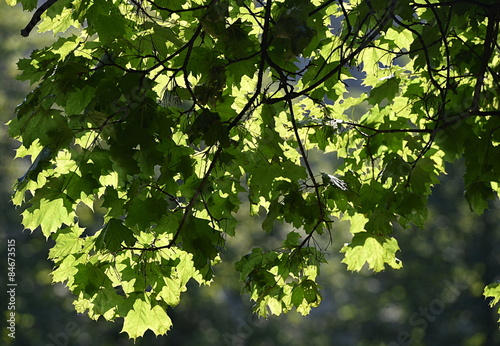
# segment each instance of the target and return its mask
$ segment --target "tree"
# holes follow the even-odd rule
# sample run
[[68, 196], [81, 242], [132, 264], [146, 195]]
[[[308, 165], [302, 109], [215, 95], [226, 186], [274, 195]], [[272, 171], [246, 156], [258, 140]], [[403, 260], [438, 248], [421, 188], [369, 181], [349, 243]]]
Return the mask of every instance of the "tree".
[[[280, 246], [271, 248], [261, 243], [234, 264], [259, 316], [284, 313], [294, 309], [305, 315], [322, 300], [317, 280], [329, 243], [337, 241], [335, 220], [349, 220], [352, 240], [341, 249], [348, 270], [402, 268], [394, 225], [423, 227], [427, 216], [427, 199], [448, 162], [465, 159], [465, 196], [471, 209], [481, 214], [498, 194], [500, 137], [498, 28], [500, 7], [496, 1], [322, 1], [177, 1], [163, 0], [101, 1], [48, 1], [39, 7], [21, 34], [28, 37], [36, 24], [39, 31], [65, 32], [74, 26], [73, 34], [58, 35], [56, 42], [19, 61], [20, 78], [37, 85], [16, 110], [16, 116], [9, 124], [9, 134], [22, 142], [16, 156], [32, 158], [32, 166], [17, 182], [13, 200], [16, 205], [29, 204], [22, 214], [25, 229], [40, 230], [56, 242], [49, 256], [55, 263], [53, 282], [64, 282], [77, 298], [75, 308], [93, 318], [124, 319], [123, 330], [134, 340], [148, 330], [164, 335], [172, 326], [165, 309], [176, 306], [190, 279], [207, 286], [213, 279], [212, 268], [220, 262], [227, 237], [236, 237], [237, 211], [246, 202], [253, 216], [262, 218], [262, 230], [283, 235]], [[321, 172], [310, 157], [316, 152], [336, 154], [337, 170]], [[88, 210], [105, 215], [98, 231], [84, 227], [79, 219]], [[484, 290], [495, 305], [500, 299], [500, 286], [494, 282]], [[21, 2], [25, 10], [35, 10], [36, 0], [6, 0], [11, 5]], [[349, 86], [361, 82], [364, 90], [354, 98], [348, 91]]]

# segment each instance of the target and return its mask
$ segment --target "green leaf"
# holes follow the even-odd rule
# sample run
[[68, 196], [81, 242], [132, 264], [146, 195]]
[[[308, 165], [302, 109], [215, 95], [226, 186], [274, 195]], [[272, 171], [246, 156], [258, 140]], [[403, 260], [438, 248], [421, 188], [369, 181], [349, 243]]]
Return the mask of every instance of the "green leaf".
[[96, 2], [87, 10], [87, 17], [90, 28], [94, 29], [103, 43], [108, 43], [119, 37], [125, 35], [126, 31], [127, 21], [126, 21], [118, 8], [111, 4], [106, 2]]
[[78, 295], [82, 293], [89, 296], [93, 296], [107, 289], [112, 290], [112, 282], [108, 277], [105, 272], [108, 266], [106, 263], [97, 265], [97, 266], [92, 263], [82, 263], [77, 265], [78, 272], [74, 275], [74, 279], [75, 285], [73, 288], [74, 293]]
[[[489, 304], [492, 308], [496, 306], [500, 300], [500, 282], [496, 282], [486, 286], [484, 289], [483, 295], [487, 298], [492, 298]], [[496, 311], [500, 314], [500, 308]], [[500, 318], [499, 321], [500, 323]]]
[[396, 239], [384, 236], [373, 235], [365, 232], [355, 234], [351, 242], [343, 247], [341, 251], [345, 256], [341, 263], [347, 264], [348, 270], [359, 271], [363, 268], [364, 264], [367, 263], [369, 268], [377, 272], [381, 271], [385, 269], [385, 264], [387, 264], [394, 269], [398, 269], [402, 267], [401, 261], [395, 257], [395, 253], [400, 250]]
[[63, 194], [54, 192], [45, 196], [38, 200], [29, 208], [22, 213], [23, 217], [23, 224], [25, 228], [33, 231], [39, 227], [40, 227], [43, 233], [47, 239], [52, 233], [56, 232], [64, 225], [70, 226], [74, 224], [75, 214], [73, 210], [73, 203]]
[[77, 252], [78, 254], [84, 245], [84, 240], [80, 237], [85, 230], [76, 225], [66, 228], [58, 232], [52, 236], [55, 239], [56, 243], [52, 249], [51, 247], [49, 254], [49, 258], [56, 260], [63, 258]]
[[223, 246], [223, 240], [220, 233], [212, 228], [207, 220], [203, 220], [198, 218], [189, 218], [186, 224], [187, 231], [183, 233], [183, 249], [193, 254], [194, 266], [199, 270], [203, 269], [210, 265], [210, 261], [215, 259], [218, 254], [218, 247]]
[[67, 114], [71, 115], [76, 114], [80, 114], [89, 104], [93, 98], [95, 90], [91, 86], [86, 85], [82, 90], [78, 89], [74, 92], [67, 94], [66, 110]]
[[[22, 139], [24, 147], [29, 147], [38, 138], [40, 145], [56, 148], [63, 144], [66, 145], [69, 138], [70, 131], [68, 128], [67, 123], [60, 111], [54, 109], [44, 110], [39, 107], [36, 107], [32, 114], [19, 118], [13, 119], [9, 125], [9, 135], [17, 137], [22, 133]], [[55, 139], [59, 139], [56, 143]]]
[[240, 272], [240, 280], [244, 281], [248, 276], [255, 268], [268, 267], [269, 263], [273, 263], [278, 255], [274, 252], [264, 253], [261, 248], [253, 248], [251, 253], [246, 255], [242, 257], [240, 261], [236, 262], [235, 265], [236, 270]]
[[151, 301], [149, 295], [146, 294], [142, 297], [137, 297], [133, 302], [133, 306], [124, 318], [124, 322], [122, 332], [126, 332], [130, 338], [135, 339], [142, 337], [147, 330], [153, 331], [157, 335], [164, 334], [172, 327], [172, 321], [161, 306]]
[[484, 290], [484, 296], [493, 298], [489, 305], [493, 306], [496, 305], [500, 300], [500, 282], [496, 282], [486, 286]]
[[71, 26], [78, 26], [78, 21], [74, 20], [73, 15], [73, 11], [69, 8], [61, 7], [60, 12], [54, 13], [52, 10], [58, 6], [51, 6], [51, 8], [47, 11], [47, 15], [41, 22], [38, 26], [38, 31], [41, 32], [51, 31], [58, 32], [65, 32]]
[[283, 244], [285, 248], [286, 247], [292, 248], [299, 245], [300, 243], [299, 241], [301, 237], [299, 233], [294, 231], [288, 233], [286, 239]]
[[65, 257], [58, 264], [56, 269], [52, 273], [52, 278], [53, 282], [67, 282], [67, 286], [71, 289], [74, 288], [74, 275], [78, 273], [77, 266], [84, 261], [84, 256], [72, 254]]
[[304, 299], [304, 290], [302, 286], [298, 285], [292, 289], [291, 301], [292, 303], [295, 307], [299, 307], [302, 303]]
[[[164, 46], [165, 42], [170, 42], [174, 44], [174, 45], [178, 47], [182, 46], [183, 42], [179, 37], [179, 33], [172, 28], [163, 26], [156, 25], [155, 23], [149, 23], [149, 21], [145, 27], [154, 27], [154, 32], [153, 39], [162, 50], [162, 43]], [[163, 50], [163, 51], [168, 53], [168, 50]]]
[[494, 192], [491, 187], [490, 183], [483, 182], [477, 181], [479, 182], [472, 182], [466, 186], [465, 197], [470, 206], [471, 210], [479, 214], [483, 214], [484, 210], [488, 208], [488, 200], [494, 200], [496, 196]]
[[22, 190], [27, 183], [29, 179], [36, 181], [36, 178], [39, 172], [43, 170], [47, 166], [54, 155], [53, 151], [49, 148], [45, 146], [39, 153], [24, 175], [18, 179], [16, 190]]
[[98, 236], [95, 240], [96, 247], [99, 249], [106, 249], [113, 253], [116, 252], [122, 248], [123, 244], [127, 246], [132, 246], [135, 244], [136, 240], [132, 231], [127, 227], [123, 225], [122, 221], [112, 218], [100, 232]]

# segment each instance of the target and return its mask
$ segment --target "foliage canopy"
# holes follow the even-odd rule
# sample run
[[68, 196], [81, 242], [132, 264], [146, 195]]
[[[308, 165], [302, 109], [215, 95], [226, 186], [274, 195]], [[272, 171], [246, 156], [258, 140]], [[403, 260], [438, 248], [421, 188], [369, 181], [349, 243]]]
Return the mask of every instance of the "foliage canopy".
[[[236, 236], [236, 213], [246, 200], [254, 217], [262, 216], [262, 230], [272, 232], [279, 223], [289, 225], [281, 247], [270, 251], [258, 246], [234, 264], [258, 314], [263, 316], [296, 310], [305, 315], [322, 300], [316, 279], [326, 254], [319, 239], [335, 239], [334, 219], [349, 220], [353, 240], [342, 249], [347, 270], [401, 268], [393, 225], [424, 227], [427, 199], [447, 163], [463, 157], [466, 167], [465, 196], [472, 210], [481, 213], [500, 190], [500, 62], [498, 36], [500, 5], [494, 0], [339, 1], [151, 0], [49, 0], [37, 9], [22, 35], [27, 37], [37, 23], [39, 32], [52, 31], [59, 37], [51, 46], [34, 51], [29, 59], [19, 60], [20, 80], [28, 80], [36, 86], [17, 109], [15, 118], [9, 123], [9, 134], [22, 142], [16, 157], [32, 157], [32, 166], [18, 181], [13, 198], [15, 205], [29, 205], [22, 213], [24, 228], [41, 231], [56, 242], [49, 256], [55, 263], [53, 282], [64, 282], [76, 296], [75, 308], [93, 318], [124, 319], [123, 331], [135, 340], [148, 329], [162, 335], [172, 326], [165, 309], [176, 306], [190, 279], [209, 285], [227, 237]], [[103, 226], [94, 234], [79, 223], [78, 208], [105, 209]], [[319, 172], [309, 156], [316, 151], [336, 154], [339, 164], [335, 171]], [[484, 290], [495, 305], [500, 299], [499, 285], [495, 282]], [[37, 0], [7, 0], [8, 4], [22, 3], [24, 10], [35, 10]], [[362, 82], [363, 92], [353, 97], [346, 86]]]

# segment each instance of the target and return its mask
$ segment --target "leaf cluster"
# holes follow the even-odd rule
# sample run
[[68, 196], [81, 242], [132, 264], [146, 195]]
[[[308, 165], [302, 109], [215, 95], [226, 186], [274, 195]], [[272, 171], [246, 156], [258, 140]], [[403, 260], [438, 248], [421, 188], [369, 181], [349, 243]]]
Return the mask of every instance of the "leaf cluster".
[[[61, 33], [74, 26], [79, 34], [60, 35], [51, 46], [34, 51], [30, 58], [19, 60], [20, 80], [29, 80], [35, 87], [18, 108], [9, 126], [9, 135], [20, 140], [17, 157], [32, 156], [32, 166], [18, 182], [13, 200], [17, 205], [28, 204], [22, 215], [24, 228], [38, 229], [57, 242], [49, 256], [55, 263], [54, 282], [65, 282], [76, 296], [75, 308], [93, 318], [124, 318], [123, 331], [135, 339], [148, 330], [164, 335], [172, 326], [165, 309], [177, 305], [189, 279], [209, 285], [228, 236], [236, 236], [237, 212], [246, 199], [254, 216], [265, 213], [261, 229], [273, 233], [279, 223], [287, 225], [281, 248], [265, 251], [258, 246], [234, 265], [260, 316], [283, 313], [295, 308], [305, 315], [322, 300], [316, 280], [326, 250], [318, 245], [323, 237], [335, 239], [334, 218], [349, 221], [353, 238], [342, 250], [348, 270], [359, 270], [366, 265], [375, 271], [403, 266], [396, 256], [399, 246], [393, 234], [394, 224], [423, 226], [427, 216], [426, 201], [447, 163], [463, 157], [467, 167], [465, 197], [474, 211], [482, 212], [499, 191], [500, 166], [499, 57], [498, 34], [500, 7], [493, 1], [327, 1], [159, 0], [121, 1], [68, 0], [55, 3], [43, 13], [37, 30]], [[104, 207], [104, 223], [94, 235], [79, 225], [78, 206]], [[341, 164], [330, 172], [320, 172], [308, 154], [313, 150], [336, 153]], [[352, 97], [346, 85], [359, 78], [363, 87], [359, 96]], [[27, 11], [36, 8], [36, 1], [20, 0], [23, 5]], [[492, 285], [487, 293], [500, 297]]]

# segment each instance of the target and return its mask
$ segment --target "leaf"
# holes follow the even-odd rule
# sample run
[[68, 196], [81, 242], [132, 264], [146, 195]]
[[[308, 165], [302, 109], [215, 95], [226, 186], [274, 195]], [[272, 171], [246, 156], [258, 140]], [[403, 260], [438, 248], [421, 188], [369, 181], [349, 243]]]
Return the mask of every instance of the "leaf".
[[123, 244], [127, 246], [132, 246], [135, 244], [136, 240], [132, 231], [127, 227], [123, 225], [122, 221], [112, 218], [100, 232], [98, 236], [95, 240], [95, 244], [97, 248], [101, 250], [106, 249], [113, 253], [116, 252], [122, 248]]
[[253, 248], [251, 253], [244, 256], [239, 261], [235, 263], [236, 270], [240, 272], [240, 280], [244, 281], [253, 270], [257, 267], [266, 267], [272, 262], [276, 259], [277, 255], [273, 252], [264, 253], [261, 248]]
[[220, 233], [212, 228], [207, 220], [203, 220], [198, 218], [189, 218], [185, 228], [189, 231], [183, 232], [183, 249], [193, 254], [194, 267], [201, 270], [210, 265], [210, 261], [215, 259], [218, 253], [218, 247], [224, 243]]
[[37, 227], [41, 227], [42, 232], [45, 236], [47, 238], [53, 233], [59, 230], [64, 225], [70, 226], [74, 224], [75, 214], [73, 210], [73, 204], [68, 199], [66, 195], [59, 193], [53, 193], [47, 195], [34, 203], [31, 207], [27, 209], [22, 213], [23, 219], [23, 224], [25, 228], [34, 231]]
[[294, 287], [292, 291], [291, 300], [292, 304], [296, 307], [299, 307], [302, 303], [304, 299], [304, 290], [302, 286], [298, 285]]
[[[78, 22], [73, 19], [73, 11], [69, 8], [62, 8], [61, 12], [54, 14], [50, 15], [46, 15], [42, 21], [38, 26], [38, 32], [42, 33], [48, 31], [60, 32], [64, 32], [72, 26], [77, 26]], [[51, 7], [54, 8], [57, 6]]]
[[82, 256], [80, 255], [70, 254], [72, 255], [65, 256], [63, 260], [59, 262], [56, 269], [51, 273], [53, 282], [67, 282], [68, 289], [72, 289], [74, 286], [74, 276], [78, 271], [77, 267], [82, 261]]
[[[116, 307], [122, 303], [123, 303], [123, 297], [115, 293], [115, 290], [107, 289], [105, 290], [101, 290], [94, 300], [91, 302], [93, 303], [88, 312], [90, 318], [95, 320], [102, 315], [106, 320], [113, 320], [116, 316]], [[78, 307], [79, 302], [74, 302], [76, 310], [82, 313], [87, 309], [86, 307], [82, 309]]]
[[[67, 144], [66, 140], [71, 137], [67, 136], [70, 132], [68, 128], [67, 123], [60, 111], [54, 109], [46, 110], [36, 107], [32, 114], [19, 118], [13, 119], [9, 125], [9, 134], [12, 136], [17, 136], [22, 132], [22, 139], [24, 147], [29, 147], [34, 141], [38, 139], [40, 144], [44, 146], [48, 146], [54, 148], [62, 144]], [[55, 143], [54, 139], [59, 139], [62, 143]]]
[[292, 248], [299, 245], [300, 244], [299, 240], [301, 237], [299, 233], [294, 231], [293, 231], [289, 233], [288, 232], [286, 239], [283, 243], [284, 247], [288, 247]]
[[[487, 298], [491, 298], [493, 299], [489, 302], [489, 306], [493, 308], [496, 304], [497, 305], [500, 300], [500, 282], [496, 282], [486, 286], [484, 289], [483, 295]], [[498, 308], [497, 313], [499, 313], [500, 315], [500, 308]], [[499, 321], [497, 322], [500, 322], [500, 318]]]
[[93, 98], [95, 90], [91, 86], [86, 85], [82, 90], [78, 89], [74, 92], [68, 94], [66, 104], [66, 113], [70, 115], [76, 114], [80, 114], [89, 104]]
[[80, 251], [84, 245], [84, 240], [80, 237], [84, 230], [75, 224], [74, 226], [66, 228], [58, 232], [52, 237], [55, 239], [56, 243], [53, 248], [50, 249], [48, 257], [56, 261], [72, 254], [80, 252]]
[[391, 103], [392, 101], [399, 91], [400, 79], [392, 76], [388, 78], [385, 78], [383, 83], [374, 88], [370, 91], [370, 95], [368, 99], [368, 102], [374, 105], [379, 105], [382, 101], [386, 100]]
[[36, 177], [40, 171], [42, 171], [44, 167], [48, 164], [53, 157], [54, 153], [50, 148], [44, 147], [36, 157], [36, 158], [30, 166], [24, 175], [18, 179], [16, 189], [21, 190], [23, 186], [27, 184], [27, 179], [36, 180]]
[[162, 42], [164, 45], [166, 41], [172, 42], [176, 47], [178, 47], [182, 46], [183, 42], [183, 41], [179, 39], [178, 33], [173, 30], [173, 28], [155, 25], [150, 23], [146, 23], [148, 24], [146, 27], [152, 26], [154, 29], [154, 33], [153, 38], [157, 44], [161, 47]]
[[81, 263], [76, 266], [78, 271], [74, 276], [74, 281], [75, 285], [72, 289], [74, 293], [78, 294], [83, 293], [89, 296], [99, 295], [102, 291], [107, 289], [112, 291], [112, 283], [108, 276], [107, 276], [105, 272], [108, 266], [107, 264], [94, 265], [94, 264], [88, 262], [86, 263]]
[[63, 60], [72, 52], [78, 47], [80, 43], [79, 39], [75, 36], [71, 36], [71, 37], [60, 40], [60, 45], [58, 48], [55, 43], [53, 52], [60, 55], [60, 60]]
[[490, 306], [494, 307], [493, 306], [500, 302], [500, 282], [496, 282], [486, 286], [483, 293], [485, 297], [489, 297], [493, 298], [490, 303]]
[[471, 210], [479, 214], [483, 214], [484, 210], [488, 208], [488, 200], [494, 200], [496, 196], [491, 187], [491, 183], [479, 182], [472, 182], [466, 186], [465, 197], [466, 198]]
[[351, 243], [344, 245], [340, 252], [345, 254], [345, 256], [341, 263], [347, 264], [348, 270], [356, 271], [360, 271], [366, 262], [368, 264], [369, 268], [377, 272], [381, 271], [385, 269], [385, 264], [387, 264], [394, 269], [398, 269], [402, 267], [401, 261], [395, 257], [395, 254], [399, 249], [396, 239], [384, 236], [373, 235], [366, 232], [355, 233]]
[[112, 41], [117, 37], [123, 36], [126, 32], [126, 21], [118, 9], [114, 6], [105, 2], [99, 2], [93, 4], [88, 10], [87, 15], [89, 27], [95, 30], [104, 44]]
[[152, 305], [149, 297], [146, 293], [143, 297], [136, 298], [132, 308], [124, 318], [124, 322], [122, 332], [126, 332], [130, 338], [135, 339], [143, 336], [148, 329], [152, 331], [157, 335], [164, 334], [172, 327], [172, 321], [161, 306], [154, 303]]

